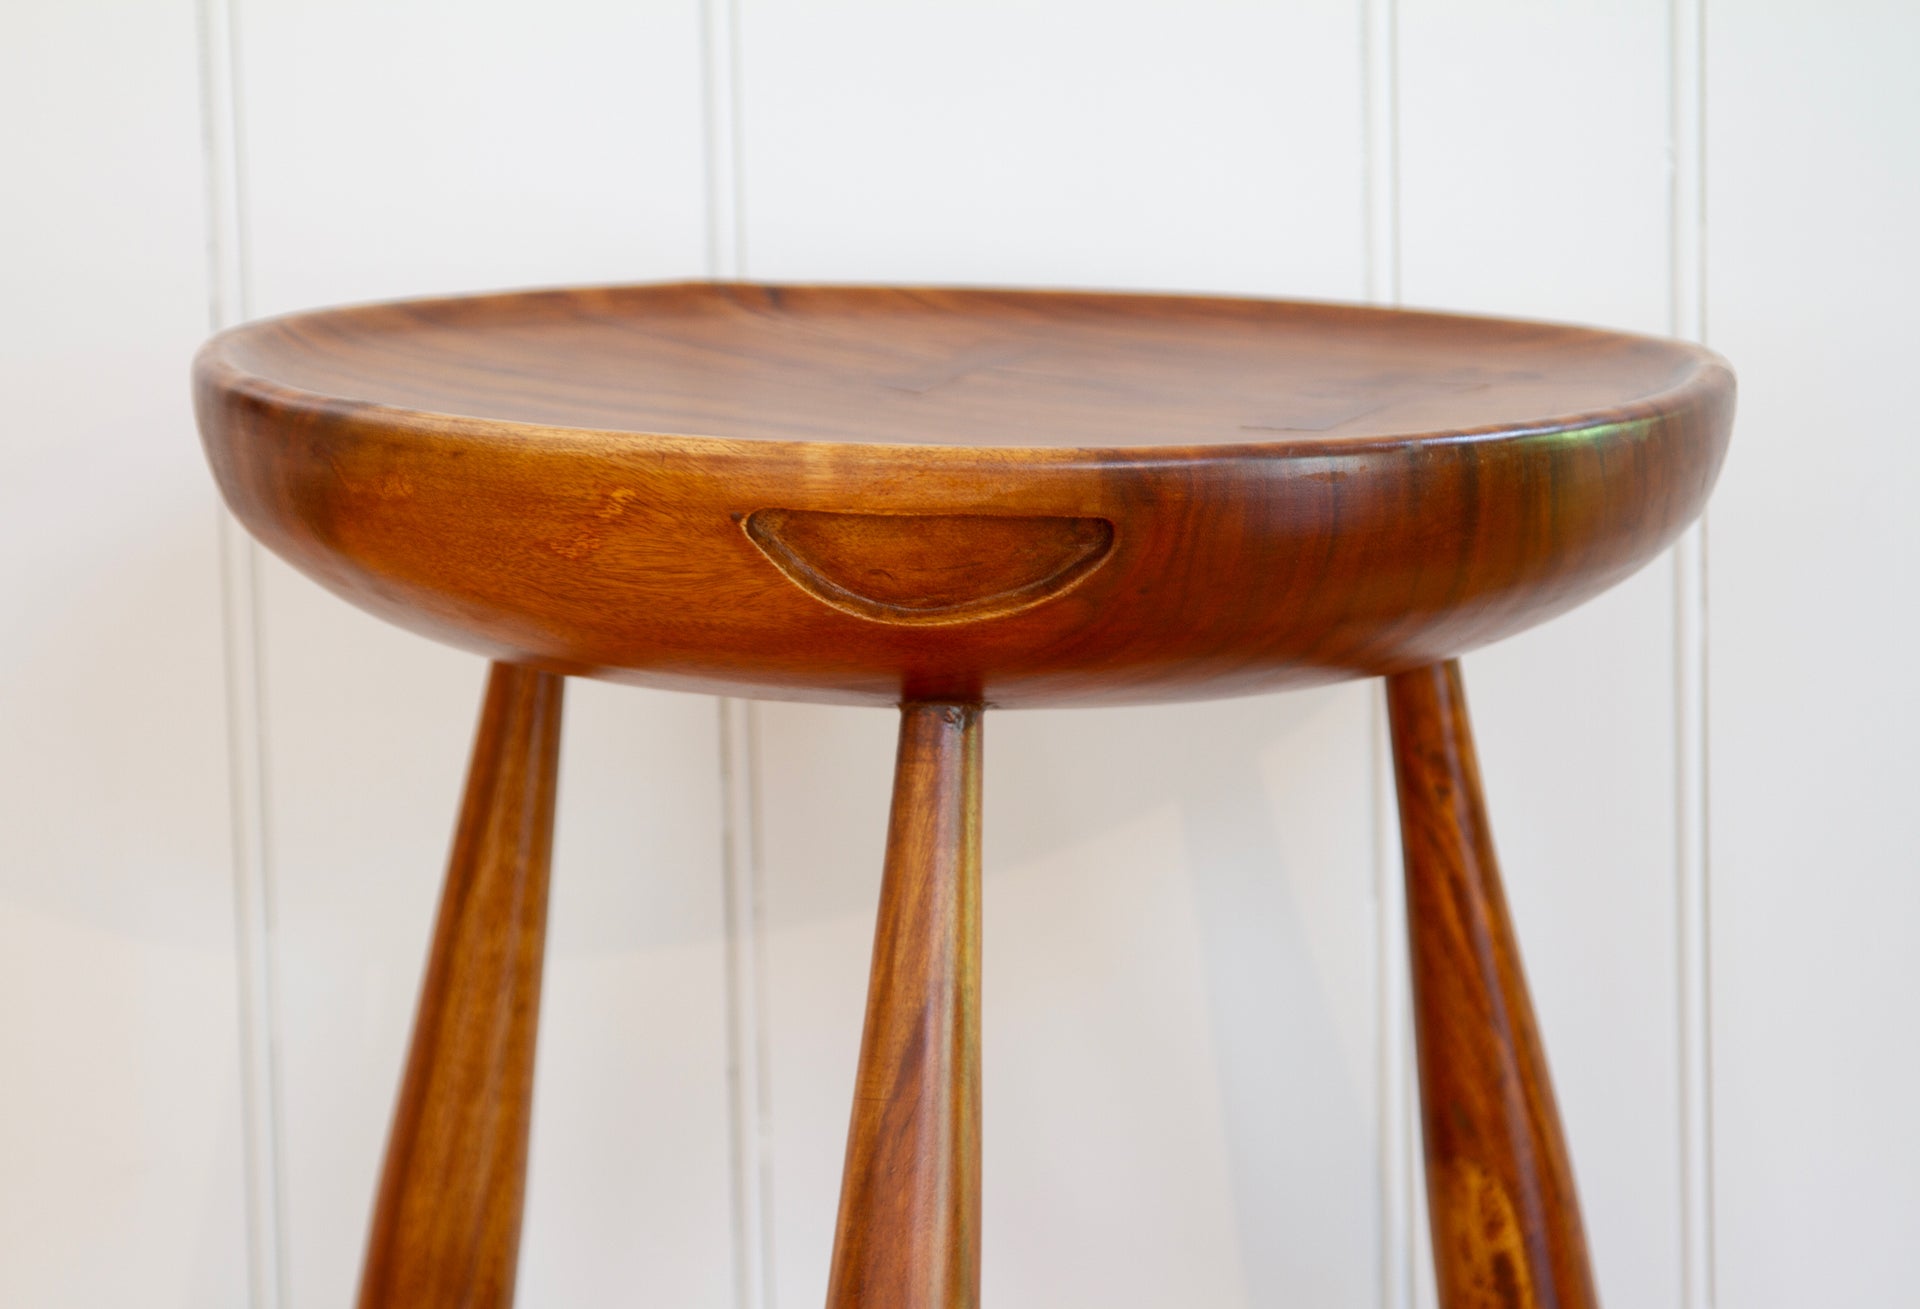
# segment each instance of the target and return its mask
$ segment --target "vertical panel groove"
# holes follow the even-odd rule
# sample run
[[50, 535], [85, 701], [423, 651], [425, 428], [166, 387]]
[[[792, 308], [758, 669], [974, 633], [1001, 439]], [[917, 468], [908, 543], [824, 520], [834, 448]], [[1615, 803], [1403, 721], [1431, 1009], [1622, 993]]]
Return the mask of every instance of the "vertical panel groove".
[[1367, 226], [1366, 272], [1369, 301], [1394, 305], [1400, 301], [1400, 253], [1397, 13], [1396, 0], [1362, 0], [1362, 58], [1365, 222]]
[[723, 896], [726, 934], [729, 1125], [732, 1168], [734, 1286], [737, 1309], [771, 1309], [775, 1301], [771, 1244], [772, 1160], [765, 987], [764, 886], [758, 799], [758, 715], [752, 702], [724, 698], [718, 702], [723, 823]]
[[723, 280], [743, 277], [745, 262], [741, 162], [738, 15], [737, 0], [704, 0], [702, 7], [702, 40], [704, 61], [704, 123], [708, 216], [708, 247], [709, 275]]
[[[1404, 888], [1397, 871], [1397, 828], [1383, 689], [1375, 685], [1371, 706], [1370, 759], [1376, 935], [1376, 1142], [1379, 1197], [1379, 1290], [1382, 1309], [1411, 1309], [1414, 1295], [1412, 1269], [1415, 1254], [1413, 1101], [1409, 980], [1407, 973]], [[1372, 303], [1397, 304], [1400, 298], [1397, 0], [1364, 0], [1361, 7], [1366, 291]]]
[[[1716, 1299], [1713, 1199], [1709, 815], [1707, 739], [1708, 525], [1704, 515], [1675, 548], [1675, 702], [1677, 879], [1680, 1106], [1681, 1303], [1684, 1309], [1710, 1309]], [[1706, 325], [1705, 177], [1705, 0], [1671, 0], [1671, 330], [1678, 335], [1704, 341]]]
[[[718, 702], [723, 829], [723, 893], [727, 989], [728, 1075], [734, 1293], [736, 1309], [774, 1309], [775, 1289], [772, 1241], [772, 1120], [768, 1052], [763, 870], [760, 842], [758, 708], [751, 702], [724, 698]], [[743, 277], [746, 261], [742, 203], [738, 13], [737, 0], [703, 0], [702, 27], [708, 271], [716, 279]]]
[[1370, 688], [1370, 804], [1373, 821], [1374, 898], [1376, 917], [1377, 994], [1376, 1003], [1377, 1118], [1376, 1122], [1379, 1186], [1379, 1282], [1382, 1309], [1411, 1309], [1414, 1302], [1413, 1262], [1417, 1254], [1413, 1189], [1416, 1184], [1415, 1113], [1405, 891], [1398, 867], [1397, 814], [1383, 682]]
[[[278, 1025], [273, 946], [274, 898], [269, 850], [258, 590], [258, 547], [224, 509], [219, 525], [238, 1010], [249, 1301], [253, 1309], [282, 1309], [291, 1302], [288, 1292]], [[197, 10], [208, 237], [207, 266], [210, 327], [217, 329], [245, 319], [247, 311], [240, 98], [233, 0], [199, 0]]]

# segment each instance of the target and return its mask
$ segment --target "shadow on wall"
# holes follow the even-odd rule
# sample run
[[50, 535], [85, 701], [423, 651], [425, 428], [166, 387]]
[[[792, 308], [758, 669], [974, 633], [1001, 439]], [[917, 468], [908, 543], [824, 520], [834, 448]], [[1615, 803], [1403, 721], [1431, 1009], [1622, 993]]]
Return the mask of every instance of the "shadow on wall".
[[[1107, 1196], [1176, 1184], [1184, 1193], [1165, 1202], [1200, 1229], [1191, 1248], [1226, 1261], [1203, 1279], [1228, 1302], [1347, 1301], [1373, 1261], [1376, 979], [1370, 759], [1371, 689], [1349, 685], [1203, 705], [991, 713], [985, 727], [985, 980], [989, 1093], [1007, 1107], [989, 1136], [997, 1258], [1037, 1294], [1057, 1248], [1098, 1248], [1136, 1220], [1107, 1208]], [[868, 941], [881, 872], [896, 714], [783, 704], [763, 709], [769, 931], [809, 935], [836, 918], [843, 950]], [[864, 978], [864, 958], [833, 966]]]
[[[1224, 1163], [1247, 1303], [1335, 1303], [1351, 1297], [1354, 1271], [1367, 1266], [1372, 1252], [1354, 1238], [1376, 1228], [1369, 1174], [1375, 1122], [1375, 954], [1371, 814], [1356, 802], [1370, 786], [1370, 689], [1351, 685], [1207, 704], [1092, 713], [1061, 711], [1001, 724], [1001, 750], [1018, 792], [1003, 796], [999, 820], [1011, 829], [999, 846], [1004, 876], [1019, 877], [1073, 843], [1121, 830], [1155, 810], [1176, 810], [1197, 945]], [[1068, 904], [1054, 921], [1025, 930], [1072, 941], [1081, 905]], [[1306, 1239], [1274, 1240], [1281, 1230]]]

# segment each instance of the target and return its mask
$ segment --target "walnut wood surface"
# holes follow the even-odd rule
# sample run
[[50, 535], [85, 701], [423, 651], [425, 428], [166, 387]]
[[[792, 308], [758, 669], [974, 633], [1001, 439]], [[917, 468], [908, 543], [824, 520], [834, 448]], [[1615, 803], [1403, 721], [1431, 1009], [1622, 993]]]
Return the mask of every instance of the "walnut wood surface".
[[828, 1309], [970, 1309], [979, 1303], [980, 1215], [980, 712], [976, 706], [914, 703], [903, 708], [891, 820], [827, 1300]]
[[1442, 1309], [1596, 1309], [1597, 1304], [1569, 1160], [1496, 862], [1458, 665], [1451, 662], [1389, 678], [1388, 697], [1403, 836], [1429, 1212]]
[[326, 311], [247, 325], [212, 340], [196, 361], [196, 400], [209, 457], [229, 503], [261, 540], [334, 591], [391, 620], [467, 649], [556, 671], [688, 689], [867, 703], [933, 698], [1008, 705], [1148, 701], [1244, 693], [1421, 667], [1532, 625], [1610, 586], [1651, 558], [1696, 515], [1719, 469], [1732, 416], [1732, 375], [1714, 355], [1677, 342], [1560, 326], [1339, 306], [1193, 297], [681, 284], [504, 295]]
[[482, 1309], [512, 1304], [521, 1224], [548, 894], [563, 680], [548, 673], [496, 664], [489, 680], [387, 1152], [359, 1290], [360, 1309]]
[[956, 624], [1026, 608], [1058, 596], [1102, 563], [1112, 546], [1113, 528], [1105, 519], [1031, 516], [862, 514], [776, 510], [757, 511], [746, 520], [747, 534], [794, 583], [828, 604], [883, 622]]

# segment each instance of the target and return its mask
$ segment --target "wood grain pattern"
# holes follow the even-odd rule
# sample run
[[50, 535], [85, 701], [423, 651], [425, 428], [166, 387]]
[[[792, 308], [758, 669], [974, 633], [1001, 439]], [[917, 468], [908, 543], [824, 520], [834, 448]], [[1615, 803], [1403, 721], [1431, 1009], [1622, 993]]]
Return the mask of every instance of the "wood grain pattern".
[[360, 1309], [508, 1306], [514, 1295], [531, 1112], [564, 681], [553, 674], [496, 664], [488, 683], [404, 1076], [396, 1106], [360, 1286]]
[[1435, 1245], [1446, 1307], [1587, 1309], [1594, 1300], [1570, 1173], [1492, 854], [1454, 656], [1574, 606], [1651, 560], [1698, 512], [1720, 468], [1732, 419], [1732, 374], [1694, 345], [1587, 329], [1353, 307], [1187, 297], [686, 284], [534, 293], [335, 310], [254, 324], [214, 338], [196, 360], [196, 402], [208, 455], [228, 501], [260, 539], [343, 597], [419, 632], [545, 672], [498, 671], [486, 722], [521, 707], [483, 734], [375, 1229], [365, 1304], [423, 1302], [469, 1280], [488, 1304], [510, 1295], [538, 973], [538, 938], [501, 953], [543, 908], [554, 743], [560, 674], [771, 697], [903, 705], [894, 807], [828, 1297], [834, 1308], [976, 1305], [979, 1285], [979, 717], [985, 706], [1174, 700], [1387, 674], [1401, 798]]
[[1496, 862], [1458, 664], [1451, 662], [1388, 678], [1388, 698], [1403, 837], [1430, 1226], [1442, 1309], [1596, 1309], [1597, 1304], [1571, 1168]]
[[[491, 656], [565, 672], [683, 689], [872, 704], [934, 699], [1010, 705], [1150, 701], [1247, 693], [1421, 667], [1530, 626], [1608, 587], [1650, 559], [1696, 515], [1718, 471], [1732, 415], [1732, 374], [1693, 345], [1577, 328], [1363, 308], [1193, 297], [681, 284], [492, 296], [329, 311], [252, 324], [214, 339], [197, 359], [196, 400], [209, 457], [229, 502], [259, 538], [323, 584], [390, 621]], [[762, 512], [938, 519], [956, 559], [992, 559], [1011, 519], [1096, 520], [1111, 525], [1111, 546], [1075, 584], [918, 623], [797, 585], [745, 529]], [[926, 552], [907, 537], [865, 540], [865, 575], [925, 573]]]
[[829, 1309], [969, 1309], [980, 1301], [980, 794], [981, 714], [976, 705], [910, 704], [903, 708], [884, 875], [827, 1300]]
[[747, 534], [794, 583], [825, 603], [877, 621], [900, 623], [959, 623], [1012, 612], [1049, 600], [1071, 587], [1105, 559], [1114, 539], [1112, 525], [1103, 519], [970, 515], [844, 514], [769, 509], [748, 516]]

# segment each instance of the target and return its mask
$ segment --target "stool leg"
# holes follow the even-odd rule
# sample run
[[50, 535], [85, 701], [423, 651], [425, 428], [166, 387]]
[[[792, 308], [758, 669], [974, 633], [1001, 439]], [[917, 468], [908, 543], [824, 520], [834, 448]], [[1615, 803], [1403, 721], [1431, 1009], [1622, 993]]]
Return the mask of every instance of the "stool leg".
[[1573, 1180], [1545, 1060], [1499, 878], [1458, 664], [1451, 662], [1388, 678], [1387, 690], [1403, 836], [1430, 1225], [1442, 1309], [1592, 1309], [1597, 1305]]
[[495, 663], [488, 684], [414, 1025], [411, 1048], [391, 1127], [358, 1299], [361, 1309], [509, 1306], [513, 1300], [523, 1200], [545, 928], [563, 687], [562, 677]]
[[888, 843], [827, 1300], [829, 1309], [973, 1309], [979, 1301], [980, 1146], [979, 971], [980, 709], [966, 704], [910, 704], [903, 707]]

